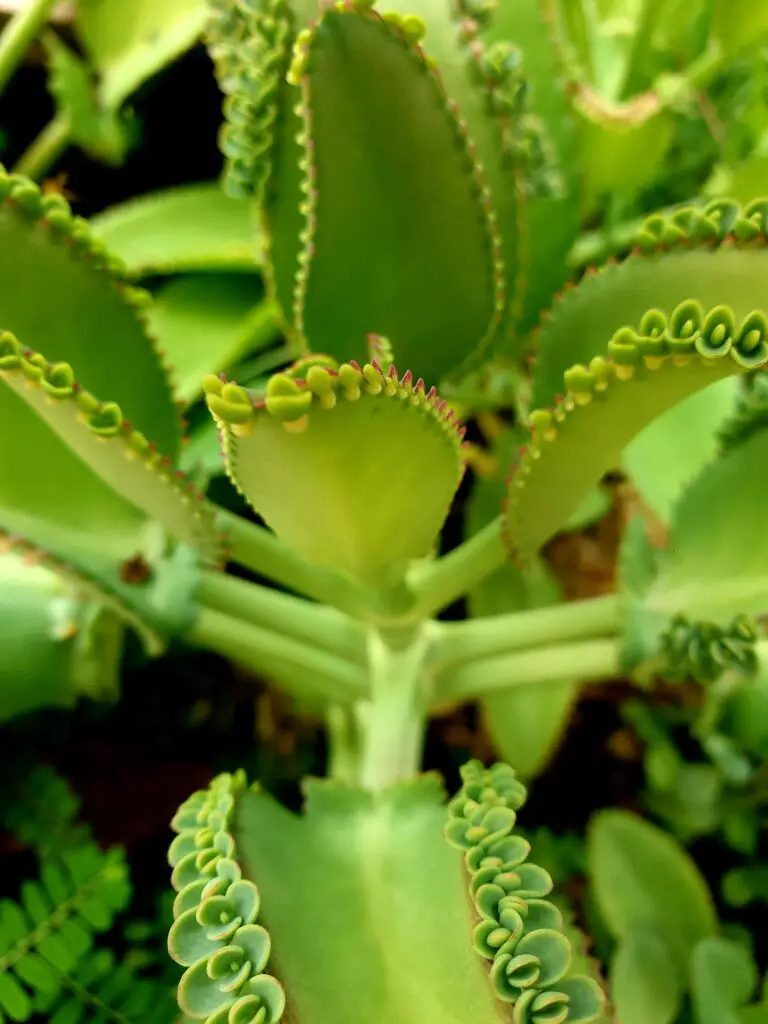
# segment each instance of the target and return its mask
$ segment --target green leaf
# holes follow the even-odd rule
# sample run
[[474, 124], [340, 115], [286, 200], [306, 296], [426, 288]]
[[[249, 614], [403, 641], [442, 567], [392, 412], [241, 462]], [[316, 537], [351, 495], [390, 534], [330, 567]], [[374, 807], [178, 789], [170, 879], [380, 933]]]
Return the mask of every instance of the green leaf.
[[691, 858], [670, 836], [652, 824], [624, 811], [607, 810], [599, 812], [591, 820], [588, 838], [588, 867], [591, 883], [603, 918], [613, 937], [624, 940], [639, 925], [651, 925], [669, 947], [671, 959], [681, 983], [687, 976], [689, 957], [698, 941], [716, 934], [717, 918], [708, 887]]
[[90, 221], [93, 234], [123, 260], [129, 273], [136, 279], [147, 274], [201, 271], [223, 271], [258, 272], [262, 257], [260, 232], [250, 202], [230, 198], [224, 194], [218, 182], [186, 185], [141, 196], [105, 210]]
[[715, 381], [763, 364], [768, 358], [768, 328], [764, 315], [756, 311], [739, 319], [729, 307], [719, 306], [705, 312], [697, 302], [681, 303], [668, 315], [658, 309], [648, 311], [637, 328], [623, 327], [611, 337], [602, 355], [592, 357], [587, 365], [578, 364], [565, 372], [561, 395], [556, 395], [551, 408], [536, 410], [531, 414], [532, 438], [514, 467], [510, 478], [507, 507], [503, 524], [509, 548], [528, 559], [563, 525], [604, 473], [618, 465], [623, 448], [661, 413]]
[[656, 215], [648, 219], [636, 238], [634, 254], [619, 263], [610, 263], [596, 272], [588, 272], [579, 285], [558, 296], [541, 324], [531, 400], [531, 408], [548, 408], [563, 389], [563, 374], [576, 363], [587, 365], [594, 356], [603, 355], [607, 340], [625, 325], [637, 326], [648, 310], [659, 309], [668, 314], [681, 303], [694, 299], [707, 308], [720, 304], [730, 306], [738, 320], [761, 306], [762, 286], [768, 266], [768, 248], [762, 228], [762, 203], [759, 199], [743, 208], [728, 199], [711, 202], [704, 210], [683, 207], [670, 216]]
[[672, 114], [660, 104], [654, 94], [645, 94], [625, 104], [615, 106], [602, 99], [584, 85], [573, 103], [579, 122], [579, 162], [583, 170], [583, 192], [582, 215], [591, 215], [601, 199], [614, 193], [619, 182], [622, 194], [631, 196], [653, 181], [661, 167], [672, 140], [675, 126]]
[[728, 378], [703, 389], [674, 406], [647, 426], [624, 450], [622, 463], [644, 500], [666, 525], [670, 522], [674, 506], [684, 488], [706, 464], [714, 458], [718, 445], [718, 432], [734, 408], [738, 381], [734, 378]]
[[253, 277], [247, 275], [217, 274], [179, 277], [169, 282], [156, 293], [156, 302], [148, 312], [150, 329], [161, 345], [173, 370], [177, 395], [188, 404], [200, 396], [204, 374], [230, 370], [235, 362], [265, 347], [281, 335], [276, 306], [269, 300], [258, 301], [260, 289]]
[[696, 1024], [739, 1024], [739, 1008], [744, 1006], [752, 996], [757, 985], [757, 969], [749, 952], [744, 946], [724, 938], [712, 937], [701, 941], [693, 951], [691, 962], [691, 988]]
[[221, 429], [228, 473], [238, 488], [280, 538], [310, 562], [343, 570], [379, 587], [399, 579], [408, 560], [425, 556], [434, 545], [463, 471], [461, 446], [462, 432], [433, 389], [427, 394], [422, 380], [415, 382], [409, 372], [400, 379], [392, 366], [386, 376], [377, 364], [363, 367], [309, 359], [271, 378], [264, 398], [210, 376], [205, 382], [208, 404]]
[[206, 17], [206, 6], [201, 0], [164, 0], [163, 4], [152, 0], [83, 0], [78, 6], [76, 25], [77, 35], [90, 60], [101, 76], [100, 91], [102, 104], [106, 109], [117, 110], [129, 95], [150, 77], [192, 45], [201, 33]]
[[[442, 787], [433, 775], [376, 794], [330, 782], [317, 781], [307, 784], [308, 805], [304, 816], [294, 816], [261, 792], [235, 792], [235, 805], [222, 803], [227, 827], [237, 838], [236, 856], [247, 879], [257, 882], [261, 895], [260, 921], [270, 931], [275, 959], [266, 969], [278, 973], [291, 1004], [291, 1016], [318, 1024], [373, 1024], [384, 1019], [396, 1024], [417, 1020], [426, 1024], [497, 1024], [499, 1017], [482, 961], [471, 947], [472, 916], [461, 859], [441, 838], [445, 812]], [[233, 996], [216, 992], [191, 976], [205, 960], [192, 967], [180, 990], [182, 1008], [189, 1012], [191, 998], [202, 1012], [202, 997], [223, 1010], [232, 1004]], [[216, 813], [214, 801], [199, 793], [182, 808], [174, 825], [193, 837], [200, 827], [191, 815]], [[230, 862], [206, 877], [220, 880], [225, 892]], [[280, 1020], [280, 1012], [267, 1014], [267, 1021]], [[265, 976], [259, 974], [247, 981], [250, 986]], [[204, 903], [196, 913], [203, 920]]]
[[747, 47], [757, 47], [768, 34], [768, 11], [764, 4], [751, 2], [753, 0], [714, 0], [714, 15], [713, 34], [720, 44], [725, 57], [731, 57]]
[[554, 146], [561, 194], [557, 197], [531, 197], [519, 212], [526, 231], [517, 294], [523, 294], [523, 306], [516, 328], [522, 338], [537, 322], [539, 316], [569, 276], [566, 258], [579, 228], [581, 168], [577, 155], [576, 125], [559, 64], [554, 37], [554, 29], [539, 0], [517, 0], [513, 3], [499, 3], [483, 40], [488, 43], [510, 40], [522, 51], [523, 69], [531, 90], [530, 100], [533, 111], [542, 119]]
[[29, 348], [44, 352], [52, 361], [65, 361], [77, 366], [81, 385], [94, 393], [109, 396], [122, 407], [135, 426], [172, 458], [178, 452], [181, 430], [178, 412], [173, 404], [167, 375], [142, 325], [140, 297], [125, 286], [120, 265], [93, 240], [85, 222], [73, 216], [67, 204], [58, 196], [43, 196], [30, 181], [0, 172], [0, 277], [4, 283], [0, 307], [0, 330], [12, 331]]
[[[275, 272], [278, 298], [284, 310], [293, 309], [294, 330], [315, 351], [326, 352], [341, 360], [362, 357], [365, 336], [372, 331], [390, 338], [398, 361], [435, 382], [464, 363], [471, 351], [493, 335], [503, 310], [503, 279], [488, 190], [481, 180], [461, 123], [449, 107], [437, 76], [416, 44], [372, 10], [326, 8], [306, 44], [307, 55], [296, 59], [294, 78], [301, 81], [306, 203], [306, 242], [300, 268], [281, 262], [276, 242]], [[267, 211], [274, 235], [283, 235], [287, 226], [275, 221], [276, 207]], [[381, 86], [396, 81], [397, 88]]]
[[745, 681], [725, 704], [723, 724], [726, 732], [736, 740], [741, 748], [754, 754], [763, 759], [768, 758], [768, 664], [762, 659], [758, 672], [754, 677]]
[[[69, 460], [86, 476], [91, 473], [127, 501], [164, 525], [173, 536], [202, 551], [205, 557], [216, 560], [221, 542], [213, 526], [213, 513], [200, 498], [195, 488], [173, 471], [144, 435], [135, 430], [116, 403], [101, 401], [78, 385], [69, 363], [50, 364], [40, 355], [22, 347], [12, 335], [0, 333], [0, 367], [5, 385], [59, 438], [70, 448], [77, 458]], [[39, 453], [40, 462], [28, 476], [44, 472], [46, 459], [60, 454], [55, 443], [52, 448]], [[51, 469], [53, 476], [60, 475], [67, 462], [65, 457], [63, 463]], [[61, 518], [54, 500], [49, 511], [54, 520]], [[28, 515], [34, 495], [30, 494], [24, 511]], [[11, 481], [5, 484], [6, 495], [12, 490]], [[25, 486], [23, 481], [16, 491], [24, 494]], [[79, 495], [75, 494], [74, 503], [77, 509]], [[17, 498], [17, 504], [24, 506], [25, 502]]]
[[46, 40], [46, 46], [49, 56], [49, 74], [48, 87], [56, 103], [58, 115], [67, 122], [70, 139], [92, 157], [117, 165], [122, 162], [133, 139], [131, 122], [118, 112], [102, 108], [90, 69], [73, 51], [56, 36], [52, 34]]
[[768, 555], [764, 546], [753, 542], [753, 530], [759, 530], [765, 498], [765, 467], [768, 456], [768, 430], [753, 434], [736, 447], [725, 452], [701, 472], [684, 492], [675, 509], [667, 548], [658, 556], [658, 571], [631, 610], [627, 628], [627, 644], [632, 661], [657, 654], [660, 636], [675, 615], [682, 614], [693, 622], [704, 621], [725, 627], [739, 614], [758, 615], [768, 609]]
[[671, 958], [670, 950], [662, 935], [651, 926], [639, 922], [629, 929], [620, 942], [611, 964], [610, 981], [611, 994], [616, 1013], [622, 1024], [673, 1024], [677, 1019], [684, 993], [684, 986]]

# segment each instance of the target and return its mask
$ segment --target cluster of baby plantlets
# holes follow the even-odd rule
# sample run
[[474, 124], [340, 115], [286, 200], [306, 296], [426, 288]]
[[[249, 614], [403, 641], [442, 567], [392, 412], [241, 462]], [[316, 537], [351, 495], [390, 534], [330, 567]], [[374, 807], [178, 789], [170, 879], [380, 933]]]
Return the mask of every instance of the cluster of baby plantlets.
[[726, 671], [734, 671], [743, 675], [754, 675], [758, 667], [756, 644], [760, 634], [757, 625], [753, 619], [745, 615], [739, 615], [725, 628], [715, 624], [703, 622], [691, 623], [685, 615], [674, 616], [670, 626], [661, 637], [661, 651], [666, 660], [665, 673], [671, 678], [682, 679], [691, 678], [703, 683], [715, 682]]
[[231, 830], [235, 799], [246, 783], [242, 774], [217, 776], [207, 792], [196, 793], [180, 808], [171, 825], [178, 834], [168, 854], [173, 869], [172, 882], [178, 894], [174, 903], [174, 923], [169, 938], [169, 951], [174, 960], [187, 968], [179, 986], [179, 1002], [182, 1010], [194, 1019], [204, 1018], [208, 1024], [276, 1024], [284, 1016], [285, 996], [279, 983], [264, 971], [272, 950], [268, 932], [257, 922], [260, 902], [258, 887], [244, 878], [235, 857], [235, 840]]
[[462, 770], [463, 787], [449, 805], [449, 818], [445, 831], [447, 840], [463, 852], [470, 879], [469, 891], [480, 920], [473, 932], [473, 943], [479, 955], [491, 962], [490, 979], [497, 997], [515, 1007], [514, 1020], [520, 1024], [534, 1024], [597, 1021], [605, 1006], [602, 991], [592, 978], [570, 974], [572, 954], [560, 911], [544, 898], [552, 891], [552, 879], [544, 869], [527, 862], [531, 844], [513, 833], [517, 812], [525, 802], [527, 791], [508, 765], [498, 764], [487, 770], [480, 762], [471, 761]]

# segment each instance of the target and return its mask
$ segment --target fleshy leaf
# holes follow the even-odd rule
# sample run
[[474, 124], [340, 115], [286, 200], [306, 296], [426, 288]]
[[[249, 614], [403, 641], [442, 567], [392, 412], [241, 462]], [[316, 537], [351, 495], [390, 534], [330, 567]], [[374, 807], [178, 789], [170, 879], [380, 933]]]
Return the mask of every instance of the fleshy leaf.
[[133, 139], [133, 124], [118, 111], [102, 109], [91, 70], [83, 60], [55, 35], [51, 34], [45, 42], [49, 57], [49, 73], [48, 88], [56, 102], [58, 116], [68, 123], [71, 141], [95, 158], [114, 164], [120, 164], [124, 159], [129, 146]]
[[[484, 722], [498, 752], [524, 778], [533, 777], [540, 772], [551, 755], [565, 726], [578, 687], [571, 680], [565, 679], [559, 683], [549, 683], [545, 686], [514, 686], [504, 693], [485, 696], [482, 700]], [[561, 598], [556, 582], [542, 561], [536, 561], [527, 572], [508, 562], [487, 576], [469, 595], [469, 608], [474, 617], [490, 616], [556, 604]], [[504, 479], [501, 471], [492, 476], [476, 478], [468, 507], [467, 532], [471, 536], [497, 516], [504, 494]], [[493, 454], [499, 461], [499, 470], [508, 463], [511, 453], [519, 442], [518, 432], [506, 431], [497, 439]]]
[[591, 883], [603, 918], [612, 935], [619, 939], [626, 939], [637, 925], [653, 926], [668, 947], [681, 984], [687, 979], [689, 957], [697, 942], [716, 933], [717, 919], [711, 897], [705, 882], [691, 858], [671, 837], [655, 826], [625, 811], [609, 810], [600, 812], [591, 820], [588, 839], [588, 860]]
[[531, 88], [530, 105], [550, 131], [555, 152], [557, 177], [551, 184], [551, 194], [531, 196], [520, 212], [526, 226], [519, 280], [516, 286], [517, 295], [523, 295], [523, 305], [515, 328], [522, 338], [533, 326], [555, 292], [560, 289], [569, 276], [566, 257], [578, 231], [579, 221], [581, 170], [576, 151], [577, 140], [575, 119], [567, 99], [566, 87], [557, 54], [551, 13], [537, 0], [517, 0], [513, 3], [499, 3], [482, 38], [489, 44], [510, 40], [521, 50], [524, 71]]
[[[490, 196], [462, 124], [449, 105], [440, 82], [410, 33], [410, 21], [383, 20], [375, 11], [351, 7], [326, 8], [308, 38], [298, 39], [291, 80], [301, 84], [300, 114], [304, 122], [306, 193], [305, 249], [294, 283], [277, 278], [277, 293], [284, 310], [293, 307], [294, 327], [312, 348], [345, 360], [360, 356], [360, 339], [370, 331], [395, 339], [398, 355], [419, 373], [437, 380], [463, 363], [470, 351], [493, 334], [502, 311], [504, 285]], [[340, 301], [339, 280], [344, 281], [344, 301]], [[381, 81], [393, 83], [382, 91]]]
[[696, 393], [669, 409], [646, 427], [624, 450], [622, 463], [644, 500], [665, 524], [669, 523], [674, 506], [683, 489], [714, 456], [718, 445], [718, 434], [733, 410], [739, 382], [734, 378], [727, 378]]
[[151, 329], [162, 345], [173, 368], [177, 394], [187, 403], [200, 396], [204, 375], [230, 370], [236, 361], [276, 340], [280, 332], [277, 312], [273, 303], [267, 300], [258, 303], [260, 289], [252, 277], [246, 275], [212, 274], [208, 275], [191, 275], [174, 279], [160, 289], [156, 296], [156, 304], [147, 312]]
[[[101, 401], [80, 386], [70, 365], [62, 362], [51, 364], [41, 355], [24, 349], [12, 335], [0, 333], [0, 375], [5, 383], [72, 451], [82, 461], [81, 474], [90, 471], [127, 501], [164, 525], [173, 536], [202, 551], [207, 558], [217, 559], [220, 542], [213, 523], [213, 512], [193, 485], [172, 469], [171, 460], [158, 452], [155, 446], [128, 421], [117, 403]], [[29, 466], [26, 476], [44, 472], [44, 466]], [[58, 503], [54, 499], [50, 512], [54, 522], [58, 517]], [[11, 487], [6, 483], [2, 490], [9, 492]], [[23, 507], [22, 512], [31, 513], [31, 508]], [[6, 402], [3, 394], [0, 405]]]
[[737, 1011], [751, 999], [757, 986], [757, 970], [753, 959], [746, 947], [722, 937], [712, 937], [701, 941], [693, 951], [691, 962], [691, 990], [697, 1024], [723, 1024], [738, 1021]]
[[0, 169], [0, 272], [3, 282], [0, 316], [1, 329], [13, 332], [27, 347], [44, 352], [53, 362], [66, 361], [76, 366], [82, 387], [115, 400], [140, 430], [172, 458], [177, 454], [181, 433], [179, 414], [173, 403], [167, 374], [143, 326], [142, 296], [126, 287], [122, 266], [93, 238], [86, 222], [72, 215], [67, 203], [57, 195], [43, 196], [35, 185], [20, 176], [9, 175]]
[[92, 231], [109, 249], [124, 261], [128, 273], [137, 278], [154, 273], [217, 271], [257, 272], [261, 259], [260, 233], [249, 202], [230, 198], [224, 194], [217, 181], [182, 186], [138, 197], [106, 210], [90, 221]]
[[725, 55], [732, 56], [744, 49], [758, 45], [768, 34], [768, 11], [763, 5], [753, 3], [749, 0], [715, 0], [713, 33], [719, 41]]
[[152, 0], [125, 0], [119, 3], [105, 3], [100, 0], [84, 0], [79, 6], [76, 24], [77, 33], [86, 51], [101, 77], [100, 92], [104, 106], [116, 110], [139, 85], [193, 44], [202, 30], [206, 15], [205, 4], [198, 0], [164, 0], [163, 4]]
[[236, 486], [282, 540], [312, 562], [341, 569], [370, 581], [396, 577], [407, 560], [425, 556], [435, 541], [463, 472], [460, 430], [451, 410], [408, 372], [400, 379], [392, 366], [387, 375], [375, 364], [337, 364], [323, 357], [296, 364], [291, 371], [273, 376], [261, 401], [244, 389], [211, 376], [205, 382], [208, 404], [221, 429], [228, 471]]
[[607, 340], [626, 325], [637, 326], [649, 310], [660, 309], [668, 313], [689, 299], [697, 301], [707, 310], [720, 303], [732, 308], [737, 321], [762, 305], [762, 286], [768, 266], [768, 255], [763, 214], [765, 201], [757, 199], [743, 208], [732, 200], [718, 198], [703, 209], [683, 208], [668, 216], [660, 214], [649, 217], [637, 235], [633, 253], [621, 263], [610, 262], [598, 271], [590, 270], [578, 285], [563, 292], [544, 316], [538, 342], [538, 355], [534, 373], [531, 408], [548, 408], [563, 390], [563, 375], [574, 364], [588, 365], [592, 358], [603, 355]]
[[623, 1024], [673, 1024], [677, 1020], [684, 993], [684, 981], [680, 977], [663, 936], [651, 926], [637, 921], [620, 941], [612, 962], [610, 976], [612, 1001]]
[[636, 329], [625, 326], [614, 333], [602, 355], [592, 357], [587, 365], [578, 364], [565, 372], [562, 389], [550, 409], [536, 409], [531, 415], [532, 439], [511, 473], [507, 507], [503, 522], [509, 547], [524, 558], [532, 556], [562, 525], [604, 473], [618, 465], [623, 448], [655, 417], [695, 392], [724, 377], [762, 366], [768, 361], [768, 326], [764, 314], [755, 311], [740, 315], [724, 305], [705, 311], [697, 302], [689, 301], [666, 313], [659, 309], [648, 310]]
[[[321, 780], [307, 784], [308, 806], [303, 817], [288, 812], [262, 792], [245, 790], [243, 777], [224, 776], [214, 781], [209, 792], [196, 794], [181, 808], [173, 827], [192, 837], [201, 868], [191, 867], [191, 873], [209, 881], [196, 914], [201, 921], [207, 918], [206, 905], [221, 888], [228, 900], [231, 886], [258, 883], [262, 899], [258, 922], [271, 933], [272, 953], [263, 974], [249, 968], [243, 978], [237, 952], [243, 939], [222, 937], [215, 953], [189, 967], [179, 990], [182, 1009], [197, 1020], [217, 1011], [216, 1021], [261, 1022], [259, 1007], [265, 1008], [263, 1024], [286, 1020], [286, 990], [291, 1018], [321, 1024], [410, 1024], [414, 1019], [427, 1024], [498, 1024], [498, 1016], [482, 961], [471, 947], [472, 912], [466, 897], [462, 863], [442, 840], [443, 789], [435, 777], [423, 777], [378, 794]], [[215, 855], [223, 832], [236, 838], [236, 857], [248, 882], [231, 882], [233, 861]], [[357, 984], [348, 984], [351, 970]]]
[[759, 529], [766, 495], [765, 465], [768, 458], [768, 431], [763, 430], [752, 434], [740, 444], [727, 450], [699, 474], [682, 495], [674, 512], [668, 546], [658, 554], [655, 575], [636, 591], [636, 599], [631, 604], [626, 637], [628, 664], [658, 654], [661, 635], [671, 627], [676, 616], [684, 616], [688, 622], [710, 624], [721, 629], [731, 627], [737, 615], [762, 615], [768, 608], [768, 561], [764, 545], [755, 542], [753, 530]]

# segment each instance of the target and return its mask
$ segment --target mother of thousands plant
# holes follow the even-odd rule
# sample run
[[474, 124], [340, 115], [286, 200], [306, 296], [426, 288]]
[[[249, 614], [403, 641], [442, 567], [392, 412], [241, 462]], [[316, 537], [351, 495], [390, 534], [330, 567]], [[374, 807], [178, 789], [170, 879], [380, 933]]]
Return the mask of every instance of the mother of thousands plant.
[[[428, 715], [455, 702], [544, 695], [591, 678], [676, 672], [706, 680], [725, 671], [750, 673], [766, 651], [755, 617], [768, 610], [768, 548], [758, 532], [767, 489], [768, 436], [758, 374], [768, 361], [768, 200], [716, 200], [648, 218], [627, 258], [591, 271], [567, 289], [565, 257], [581, 202], [569, 135], [578, 115], [618, 165], [637, 172], [633, 114], [620, 132], [584, 89], [569, 107], [536, 4], [411, 0], [404, 11], [348, 0], [320, 7], [305, 0], [215, 0], [208, 40], [225, 100], [226, 188], [253, 198], [264, 217], [270, 290], [281, 310], [292, 361], [255, 389], [210, 374], [203, 385], [231, 481], [265, 526], [218, 508], [178, 466], [183, 428], [162, 357], [147, 330], [148, 300], [66, 203], [17, 175], [0, 176], [0, 429], [0, 526], [11, 557], [3, 562], [3, 714], [95, 691], [114, 668], [125, 629], [135, 630], [153, 655], [175, 637], [247, 664], [327, 717], [331, 779], [307, 783], [307, 813], [296, 817], [237, 773], [222, 775], [180, 808], [170, 855], [177, 898], [169, 952], [186, 970], [178, 991], [183, 1013], [211, 1024], [419, 1022], [423, 1024], [584, 1024], [604, 1019], [603, 990], [581, 970], [545, 871], [528, 861], [529, 844], [514, 831], [526, 790], [510, 767], [465, 766], [462, 791], [447, 804], [438, 778], [418, 775]], [[626, 532], [618, 594], [548, 607], [535, 595], [540, 549], [584, 505], [605, 473], [623, 463], [637, 436], [659, 417], [668, 444], [689, 436], [672, 416], [739, 375], [745, 382], [707, 460], [687, 459], [661, 551], [652, 546], [639, 519]], [[437, 558], [439, 535], [470, 455], [459, 416], [503, 404], [502, 382], [527, 430], [505, 481], [481, 481], [463, 544]], [[538, 109], [532, 106], [518, 51], [537, 52]], [[440, 622], [437, 614], [467, 594], [474, 617]], [[503, 614], [489, 597], [491, 583], [516, 594]], [[236, 564], [279, 589], [225, 571]], [[728, 54], [714, 24], [711, 58]], [[534, 110], [547, 108], [551, 138]]]

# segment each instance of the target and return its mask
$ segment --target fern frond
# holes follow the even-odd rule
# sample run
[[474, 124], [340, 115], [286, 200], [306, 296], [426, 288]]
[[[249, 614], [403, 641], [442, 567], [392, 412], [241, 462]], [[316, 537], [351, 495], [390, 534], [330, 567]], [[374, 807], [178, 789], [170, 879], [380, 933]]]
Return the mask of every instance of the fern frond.
[[41, 858], [65, 849], [81, 846], [90, 840], [90, 830], [87, 825], [76, 821], [81, 801], [65, 778], [60, 775], [49, 765], [37, 765], [21, 779], [14, 779], [8, 789], [0, 799], [0, 825], [13, 833], [22, 846], [30, 848]]
[[87, 844], [42, 860], [39, 880], [22, 883], [19, 902], [0, 900], [0, 1022], [4, 1011], [14, 1021], [27, 1021], [45, 1004], [49, 1010], [64, 987], [64, 982], [84, 955], [93, 947], [94, 934], [109, 929], [117, 912], [124, 909], [130, 897], [128, 871], [122, 851], [115, 849], [103, 853], [95, 845]]

